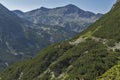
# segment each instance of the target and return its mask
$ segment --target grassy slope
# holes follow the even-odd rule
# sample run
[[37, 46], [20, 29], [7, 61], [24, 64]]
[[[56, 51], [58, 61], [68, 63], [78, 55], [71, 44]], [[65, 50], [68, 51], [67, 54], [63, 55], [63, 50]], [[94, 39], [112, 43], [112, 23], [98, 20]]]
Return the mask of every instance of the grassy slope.
[[[110, 47], [114, 47], [116, 45], [108, 45], [112, 43], [113, 44], [120, 42], [120, 13], [120, 7], [119, 5], [120, 3], [117, 3], [114, 8], [109, 13], [105, 15], [99, 20], [95, 23], [89, 28], [83, 32], [77, 37], [71, 40], [50, 46], [42, 51], [41, 52], [39, 55], [32, 59], [25, 61], [27, 62], [21, 61], [20, 63], [16, 63], [8, 68], [0, 74], [0, 76], [1, 80], [17, 80], [15, 79], [24, 80], [58, 80], [62, 80], [75, 79], [73, 80], [80, 78], [78, 79], [92, 80], [96, 80], [96, 77], [100, 76], [108, 70], [119, 62], [120, 53], [119, 49], [115, 50], [115, 51], [110, 48]], [[71, 42], [75, 43], [75, 42], [75, 41], [79, 42], [75, 45], [68, 43]], [[79, 40], [80, 38], [80, 42]]]

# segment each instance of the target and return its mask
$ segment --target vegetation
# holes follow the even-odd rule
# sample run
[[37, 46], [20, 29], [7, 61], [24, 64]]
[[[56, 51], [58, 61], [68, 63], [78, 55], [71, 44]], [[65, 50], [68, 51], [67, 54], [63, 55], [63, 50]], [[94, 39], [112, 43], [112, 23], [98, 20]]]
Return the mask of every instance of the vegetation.
[[103, 75], [97, 78], [97, 80], [120, 80], [120, 64], [118, 64], [114, 66], [103, 74]]
[[[95, 42], [92, 40], [88, 40], [85, 42], [81, 43], [77, 46], [73, 46], [65, 42], [59, 44], [53, 45], [45, 49], [36, 57], [25, 62], [23, 61], [19, 63], [17, 63], [13, 65], [3, 72], [0, 76], [3, 80], [5, 79], [9, 80], [16, 79], [20, 78], [20, 74], [23, 73], [23, 74], [20, 80], [34, 80], [32, 79], [40, 80], [38, 79], [47, 80], [52, 77], [51, 73], [55, 73], [54, 74], [55, 77], [52, 79], [56, 79], [59, 78], [61, 74], [62, 74], [66, 73], [67, 77], [64, 79], [74, 79], [79, 78], [87, 80], [91, 79], [92, 80], [93, 80], [98, 76], [102, 75], [106, 70], [117, 64], [118, 60], [119, 53], [109, 52], [106, 50], [106, 46], [100, 43], [96, 42]], [[60, 77], [62, 78], [64, 78], [65, 77]]]

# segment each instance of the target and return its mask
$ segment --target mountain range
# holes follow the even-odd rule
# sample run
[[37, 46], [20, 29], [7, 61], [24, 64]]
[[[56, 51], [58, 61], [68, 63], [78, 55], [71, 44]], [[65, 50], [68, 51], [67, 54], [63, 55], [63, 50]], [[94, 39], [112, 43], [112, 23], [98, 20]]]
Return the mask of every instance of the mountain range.
[[85, 11], [81, 9], [74, 5], [71, 4], [66, 6], [54, 8], [51, 9], [43, 7], [40, 8], [32, 11], [26, 12], [24, 13], [18, 10], [12, 11], [15, 13], [20, 17], [25, 19], [36, 24], [42, 24], [55, 26], [55, 25], [63, 27], [72, 31], [79, 32], [83, 30], [82, 28], [86, 28], [85, 27], [99, 19], [99, 18], [103, 15], [99, 13], [97, 14], [87, 11]]
[[30, 58], [31, 58], [37, 54], [40, 51], [47, 46], [51, 44], [59, 42], [63, 40], [66, 40], [72, 37], [85, 29], [91, 24], [101, 17], [101, 15], [95, 14], [91, 12], [85, 11], [84, 11], [73, 5], [69, 5], [57, 8], [51, 9], [49, 9], [42, 7], [39, 9], [34, 10], [26, 13], [18, 10], [14, 11], [11, 11], [6, 8], [1, 4], [0, 5], [0, 71], [14, 62], [25, 59]]
[[34, 58], [23, 61], [16, 63], [5, 70], [0, 74], [0, 76], [1, 80], [119, 80], [120, 78], [120, 13], [120, 0], [118, 0], [112, 9], [108, 13], [104, 15], [92, 25], [82, 32], [77, 36], [69, 40], [58, 43], [50, 46], [44, 49], [35, 57]]

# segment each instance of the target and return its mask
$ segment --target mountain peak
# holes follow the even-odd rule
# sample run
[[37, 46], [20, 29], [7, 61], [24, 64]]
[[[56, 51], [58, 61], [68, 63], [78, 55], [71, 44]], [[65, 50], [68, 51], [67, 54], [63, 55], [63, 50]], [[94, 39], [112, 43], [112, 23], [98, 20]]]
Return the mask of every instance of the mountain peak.
[[25, 13], [19, 10], [14, 10], [11, 12], [20, 13], [18, 14], [22, 14]]
[[79, 12], [77, 13], [86, 12], [75, 5], [71, 4], [70, 4], [68, 5], [67, 5], [61, 8], [66, 8], [69, 14], [70, 13]]
[[74, 7], [78, 7], [73, 4], [69, 4], [65, 6]]
[[45, 7], [41, 7], [40, 10], [44, 11], [49, 10], [49, 9]]
[[74, 8], [79, 9], [81, 9], [76, 6], [77, 5], [70, 4], [68, 5], [64, 6], [72, 9]]

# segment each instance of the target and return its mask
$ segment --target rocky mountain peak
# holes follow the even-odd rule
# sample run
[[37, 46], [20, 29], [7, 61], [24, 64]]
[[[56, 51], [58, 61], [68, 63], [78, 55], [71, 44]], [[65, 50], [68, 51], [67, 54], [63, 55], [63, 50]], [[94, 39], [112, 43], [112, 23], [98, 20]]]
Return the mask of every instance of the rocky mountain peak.
[[23, 12], [19, 10], [13, 10], [15, 11], [11, 11], [21, 17], [24, 15], [24, 12]]
[[45, 11], [49, 10], [49, 9], [45, 7], [41, 7], [40, 10]]
[[13, 12], [17, 14], [23, 14], [25, 13], [19, 10], [14, 10]]
[[67, 8], [67, 9], [72, 11], [73, 12], [79, 11], [83, 12], [85, 11], [76, 6], [72, 4], [68, 4], [70, 5], [67, 5], [63, 8]]
[[67, 7], [78, 8], [78, 7], [72, 4], [68, 4], [68, 5], [65, 6]]

